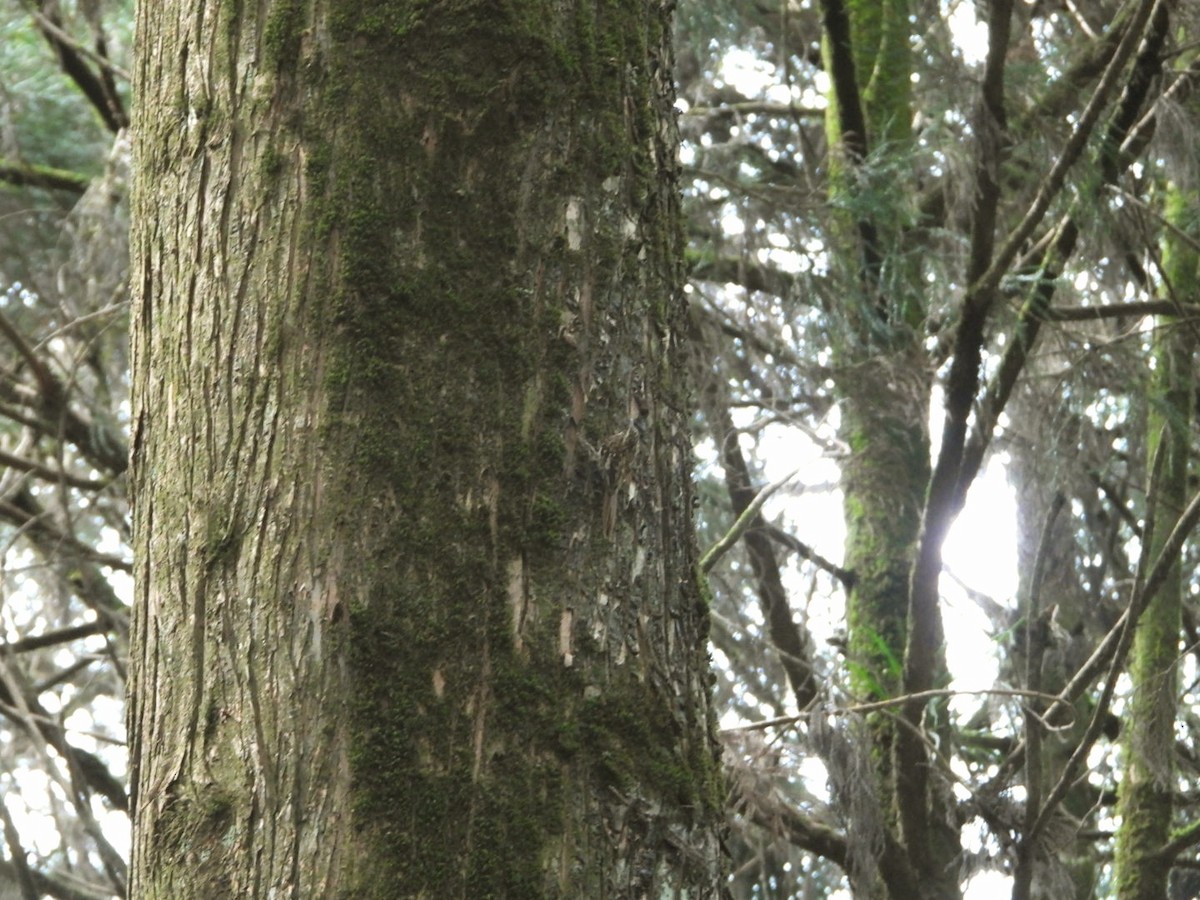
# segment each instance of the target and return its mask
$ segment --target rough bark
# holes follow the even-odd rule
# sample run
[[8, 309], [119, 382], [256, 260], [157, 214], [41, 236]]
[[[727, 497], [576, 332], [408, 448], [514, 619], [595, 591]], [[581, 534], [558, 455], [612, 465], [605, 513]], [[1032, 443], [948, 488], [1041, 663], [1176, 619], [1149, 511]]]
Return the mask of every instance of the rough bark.
[[134, 475], [138, 583], [131, 668], [134, 837], [132, 896], [482, 897], [718, 896], [721, 786], [707, 694], [706, 613], [696, 577], [684, 382], [676, 337], [684, 329], [667, 8], [654, 4], [364, 2], [279, 0], [253, 7], [172, 2], [140, 6], [134, 249]]

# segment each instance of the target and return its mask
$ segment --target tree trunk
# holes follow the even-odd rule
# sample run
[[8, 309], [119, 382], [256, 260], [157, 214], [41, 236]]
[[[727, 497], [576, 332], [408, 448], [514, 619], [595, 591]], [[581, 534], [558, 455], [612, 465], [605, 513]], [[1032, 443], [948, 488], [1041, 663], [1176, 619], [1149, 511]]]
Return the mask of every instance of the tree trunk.
[[135, 828], [132, 897], [717, 897], [720, 893], [718, 833], [723, 796], [708, 696], [707, 619], [696, 576], [686, 394], [677, 339], [684, 326], [667, 4], [514, 3], [281, 0], [252, 7], [168, 1], [140, 6], [134, 209], [134, 475], [138, 587], [130, 674]]
[[[1112, 624], [1115, 615], [1104, 602], [1097, 585], [1084, 582], [1103, 580], [1086, 566], [1087, 549], [1077, 546], [1078, 532], [1069, 501], [1097, 507], [1095, 484], [1085, 473], [1102, 471], [1112, 447], [1101, 443], [1094, 427], [1047, 389], [1062, 374], [1045, 352], [1026, 365], [1033, 372], [1008, 404], [1013, 423], [1004, 443], [1009, 457], [1006, 470], [1017, 505], [1017, 611], [993, 622], [996, 633], [1010, 635], [1010, 650], [1002, 662], [1002, 679], [1031, 691], [1054, 694], [1062, 691]], [[1020, 842], [1015, 849], [1013, 900], [1052, 892], [1064, 900], [1091, 900], [1096, 894], [1098, 863], [1095, 845], [1077, 840], [1074, 828], [1062, 834]], [[1070, 723], [1049, 730], [1037, 707], [1025, 711], [1024, 834], [1033, 827], [1045, 798], [1087, 732], [1095, 707], [1094, 696], [1086, 695], [1076, 700]], [[1096, 789], [1082, 780], [1063, 797], [1063, 809], [1081, 823], [1096, 805]], [[1043, 342], [1058, 350], [1065, 342], [1055, 333], [1043, 336]], [[1063, 893], [1069, 883], [1074, 892]]]
[[[1181, 617], [1186, 585], [1179, 559], [1175, 559], [1164, 583], [1137, 620], [1129, 668], [1131, 693], [1125, 718], [1124, 771], [1118, 808], [1121, 818], [1114, 854], [1118, 900], [1160, 900], [1166, 896], [1172, 859], [1160, 852], [1170, 838], [1176, 781], [1174, 773], [1177, 667], [1180, 650]], [[1144, 560], [1157, 560], [1188, 500], [1188, 466], [1194, 398], [1193, 375], [1194, 334], [1178, 316], [1161, 317], [1154, 338], [1155, 361], [1148, 412], [1148, 459], [1152, 459], [1148, 496], [1154, 498], [1154, 508], [1147, 510]], [[1189, 190], [1172, 185], [1165, 215], [1173, 229], [1165, 237], [1162, 269], [1167, 293], [1180, 305], [1195, 303], [1200, 285], [1200, 257], [1187, 233], [1196, 231], [1196, 205]]]
[[[921, 331], [929, 304], [914, 233], [906, 221], [904, 175], [912, 163], [910, 11], [908, 0], [822, 0], [824, 67], [830, 78], [825, 129], [829, 143], [831, 195], [841, 210], [833, 229], [838, 245], [833, 266], [841, 281], [840, 329], [835, 343], [842, 438], [851, 453], [841, 469], [847, 539], [843, 566], [854, 578], [847, 602], [849, 683], [857, 696], [880, 700], [944, 685], [947, 679], [938, 604], [916, 604], [911, 584], [922, 535], [932, 526], [924, 519], [931, 477], [929, 419], [933, 372], [922, 344]], [[959, 849], [950, 793], [920, 731], [927, 726], [944, 733], [949, 723], [944, 708], [905, 704], [906, 726], [892, 713], [874, 715], [870, 723], [876, 802], [892, 843], [874, 839], [879, 881], [860, 860], [851, 881], [861, 896], [957, 898], [959, 891], [954, 865]]]

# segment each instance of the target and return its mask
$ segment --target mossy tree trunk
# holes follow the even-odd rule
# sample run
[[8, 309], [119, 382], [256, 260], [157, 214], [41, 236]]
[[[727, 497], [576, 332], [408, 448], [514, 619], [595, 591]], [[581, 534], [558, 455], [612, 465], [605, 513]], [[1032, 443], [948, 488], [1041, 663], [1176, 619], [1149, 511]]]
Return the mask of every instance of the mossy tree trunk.
[[[1179, 559], [1175, 559], [1166, 578], [1137, 620], [1129, 667], [1131, 692], [1125, 717], [1124, 770], [1118, 807], [1121, 817], [1114, 855], [1119, 900], [1160, 900], [1166, 896], [1172, 857], [1163, 852], [1171, 835], [1173, 800], [1176, 789], [1174, 772], [1177, 671], [1186, 583]], [[1147, 511], [1146, 560], [1158, 560], [1189, 499], [1188, 473], [1194, 388], [1195, 334], [1180, 316], [1161, 317], [1154, 337], [1155, 360], [1148, 411], [1148, 456], [1153, 462], [1148, 491], [1154, 507]], [[1162, 272], [1165, 292], [1183, 309], [1200, 300], [1200, 259], [1192, 236], [1200, 232], [1193, 192], [1172, 186], [1165, 215], [1171, 228], [1164, 237]]]
[[848, 609], [852, 685], [864, 698], [879, 699], [900, 693], [908, 601], [908, 585], [929, 471], [929, 395], [931, 380], [913, 323], [922, 320], [909, 269], [885, 276], [882, 263], [902, 239], [896, 208], [903, 202], [904, 184], [892, 178], [905, 163], [911, 141], [907, 2], [898, 0], [880, 4], [831, 1], [823, 4], [825, 24], [825, 69], [832, 75], [825, 129], [831, 146], [832, 194], [841, 209], [835, 224], [837, 274], [846, 288], [841, 308], [832, 312], [841, 326], [836, 332], [842, 436], [852, 452], [842, 469], [847, 533], [845, 568], [855, 573]]
[[[826, 129], [830, 147], [831, 197], [840, 209], [834, 265], [845, 288], [834, 347], [838, 363], [842, 437], [851, 452], [842, 469], [847, 540], [843, 566], [853, 577], [847, 608], [850, 686], [862, 699], [884, 699], [945, 684], [940, 614], [935, 604], [915, 609], [910, 585], [920, 542], [931, 474], [929, 420], [933, 372], [923, 345], [922, 325], [929, 307], [909, 206], [916, 186], [912, 183], [911, 10], [908, 1], [822, 0], [825, 70], [831, 76]], [[903, 727], [890, 712], [871, 720], [872, 768], [888, 841], [877, 845], [892, 848], [870, 863], [856, 862], [852, 879], [860, 896], [953, 897], [959, 892], [953, 862], [959, 851], [948, 789], [928, 777], [927, 744], [920, 735], [923, 715], [918, 708]], [[923, 639], [916, 649], [923, 667], [916, 677], [906, 670], [914, 630]]]
[[1006, 124], [1004, 73], [1013, 9], [1012, 0], [998, 0], [988, 6], [989, 45], [973, 132], [976, 144], [969, 245], [944, 388], [945, 404], [941, 441], [932, 467], [928, 423], [935, 361], [925, 346], [924, 328], [933, 311], [938, 278], [921, 258], [926, 232], [913, 173], [912, 45], [918, 16], [909, 0], [821, 0], [825, 69], [830, 79], [828, 119], [831, 198], [840, 209], [833, 268], [842, 279], [841, 325], [834, 348], [838, 364], [842, 436], [851, 452], [843, 467], [847, 538], [844, 566], [853, 578], [848, 604], [850, 684], [863, 697], [902, 698], [899, 715], [881, 715], [871, 723], [873, 764], [887, 839], [876, 838], [872, 864], [858, 864], [852, 878], [862, 894], [958, 900], [959, 822], [947, 762], [951, 732], [945, 701], [929, 701], [928, 692], [948, 684], [939, 589], [942, 545], [980, 463], [991, 429], [979, 430], [968, 446], [969, 419], [980, 394], [984, 328], [994, 296], [995, 249]]
[[696, 577], [685, 388], [677, 339], [684, 322], [667, 4], [375, 0], [279, 0], [255, 6], [167, 1], [139, 6], [134, 214], [134, 473], [138, 575], [130, 715], [135, 811], [133, 897], [717, 897], [720, 893], [718, 826], [722, 796], [708, 690], [706, 615]]

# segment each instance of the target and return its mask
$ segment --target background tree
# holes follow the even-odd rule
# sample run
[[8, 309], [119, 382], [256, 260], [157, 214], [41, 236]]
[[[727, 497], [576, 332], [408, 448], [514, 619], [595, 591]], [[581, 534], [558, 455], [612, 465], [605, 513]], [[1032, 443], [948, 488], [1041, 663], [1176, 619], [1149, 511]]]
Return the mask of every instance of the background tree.
[[[800, 896], [830, 882], [818, 859], [837, 865], [861, 895], [956, 897], [979, 865], [1011, 874], [1013, 895], [1108, 892], [1117, 767], [1138, 754], [1114, 743], [1117, 709], [1141, 722], [1119, 677], [1134, 629], [1123, 626], [1150, 599], [1143, 578], [1181, 548], [1142, 545], [1145, 512], [1161, 481], [1146, 485], [1146, 383], [1149, 315], [1172, 312], [1167, 329], [1194, 352], [1194, 325], [1158, 267], [1160, 234], [1182, 231], [1163, 210], [1163, 185], [1183, 135], [1196, 126], [1182, 100], [1193, 91], [1195, 12], [1170, 3], [980, 4], [981, 24], [966, 4], [826, 2], [772, 7], [727, 3], [722, 18], [687, 15], [681, 78], [692, 217], [693, 295], [709, 431], [735, 513], [764, 482], [732, 457], [766, 459], [766, 472], [780, 471], [780, 453], [835, 458], [847, 530], [843, 555], [804, 520], [832, 467], [812, 462], [786, 505], [788, 529], [760, 516], [745, 533], [746, 563], [733, 552], [715, 569], [717, 646], [739, 671], [743, 645], [767, 642], [775, 651], [722, 692], [746, 719], [777, 719], [763, 731], [730, 733], [742, 761], [738, 871], [755, 874], [738, 885], [744, 896]], [[948, 672], [941, 619], [947, 589], [941, 550], [974, 481], [989, 459], [1008, 466], [1020, 505], [1021, 579], [1014, 597], [971, 591], [994, 620], [1001, 694], [982, 704], [945, 703]], [[1151, 842], [1162, 873], [1192, 844], [1170, 830], [1188, 819], [1186, 781], [1156, 781], [1180, 805]], [[1162, 724], [1180, 699], [1161, 678], [1163, 656], [1179, 653], [1179, 633], [1167, 627], [1154, 668]], [[772, 551], [785, 592], [780, 601], [753, 541]], [[826, 779], [795, 774], [813, 754], [823, 755]], [[1176, 412], [1181, 455], [1189, 458], [1196, 438]], [[845, 636], [833, 629], [823, 597], [845, 611]], [[791, 676], [798, 659], [809, 683], [833, 685], [815, 693]], [[932, 455], [922, 408], [935, 407]], [[834, 653], [819, 649], [811, 631], [834, 642]], [[1172, 751], [1191, 755], [1191, 737]]]
[[124, 893], [128, 829], [122, 709], [128, 626], [128, 507], [122, 478], [127, 458], [126, 259], [125, 191], [129, 147], [122, 133], [128, 96], [124, 71], [132, 4], [118, 3], [0, 3], [0, 530], [3, 547], [3, 631], [0, 658], [0, 781], [4, 855], [0, 876], [7, 896], [92, 898]]
[[1193, 191], [1169, 183], [1165, 203], [1161, 285], [1185, 319], [1181, 328], [1177, 315], [1160, 316], [1152, 342], [1154, 369], [1148, 401], [1147, 449], [1153, 462], [1149, 484], [1153, 505], [1147, 511], [1145, 535], [1149, 558], [1171, 562], [1156, 589], [1149, 583], [1156, 573], [1146, 573], [1139, 587], [1145, 607], [1132, 640], [1130, 673], [1131, 685], [1124, 771], [1119, 808], [1123, 822], [1116, 848], [1119, 897], [1155, 898], [1166, 892], [1172, 856], [1161, 851], [1171, 842], [1174, 798], [1174, 752], [1179, 638], [1186, 586], [1179, 560], [1170, 555], [1171, 527], [1183, 517], [1188, 495], [1191, 420], [1195, 401], [1193, 362], [1197, 342], [1185, 316], [1200, 297], [1200, 254], [1196, 250], [1197, 206]]

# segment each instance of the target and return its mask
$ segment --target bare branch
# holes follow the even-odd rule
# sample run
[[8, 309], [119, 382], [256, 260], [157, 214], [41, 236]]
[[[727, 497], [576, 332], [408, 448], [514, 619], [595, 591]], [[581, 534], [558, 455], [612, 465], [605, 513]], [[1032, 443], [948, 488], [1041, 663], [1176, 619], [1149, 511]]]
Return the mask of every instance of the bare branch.
[[705, 117], [711, 119], [719, 119], [758, 114], [779, 117], [819, 118], [826, 114], [826, 109], [819, 107], [804, 107], [788, 103], [748, 100], [744, 102], [735, 102], [712, 106], [693, 105], [681, 115], [685, 117]]
[[1141, 41], [1152, 10], [1161, 0], [1138, 0], [1138, 7], [1070, 137], [1039, 187], [1034, 199], [1022, 220], [1013, 230], [985, 273], [981, 275], [971, 292], [982, 298], [994, 291], [1062, 188], [1067, 173], [1081, 155], [1111, 95], [1116, 88], [1125, 65]]
[[736, 543], [759, 516], [760, 509], [772, 495], [790, 481], [800, 472], [798, 468], [782, 478], [763, 487], [741, 513], [725, 535], [715, 543], [703, 554], [699, 564], [702, 572], [707, 575], [715, 565]]

